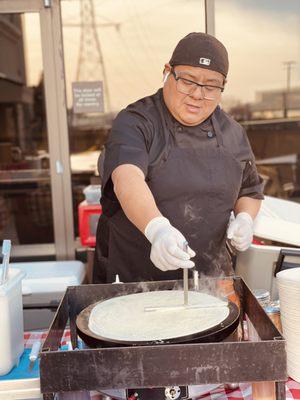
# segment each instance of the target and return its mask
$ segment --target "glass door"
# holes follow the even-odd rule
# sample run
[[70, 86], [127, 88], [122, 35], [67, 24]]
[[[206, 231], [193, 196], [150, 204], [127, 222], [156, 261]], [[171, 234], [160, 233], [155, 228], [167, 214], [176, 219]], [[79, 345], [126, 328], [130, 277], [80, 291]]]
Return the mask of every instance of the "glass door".
[[[78, 220], [76, 212], [79, 203], [84, 199], [83, 190], [90, 183], [99, 184], [97, 161], [110, 131], [113, 119], [120, 110], [140, 98], [155, 93], [162, 84], [162, 74], [165, 63], [169, 61], [174, 47], [183, 36], [192, 31], [205, 31], [205, 0], [182, 1], [156, 0], [149, 1], [131, 0], [99, 1], [95, 0], [62, 0], [61, 5], [64, 46], [64, 56], [66, 71], [67, 106], [70, 143], [70, 156], [72, 171], [72, 187], [74, 211], [75, 236], [78, 236]], [[82, 85], [88, 89], [101, 83], [103, 88], [103, 99], [98, 109], [91, 110], [87, 107], [83, 107], [79, 110], [74, 94], [74, 86]]]
[[0, 245], [3, 239], [12, 239], [13, 255], [18, 258], [29, 256], [54, 257], [58, 259], [74, 258], [73, 210], [72, 205], [70, 171], [68, 155], [68, 141], [64, 78], [64, 68], [62, 56], [61, 26], [59, 1], [26, 0], [12, 1], [0, 0]]

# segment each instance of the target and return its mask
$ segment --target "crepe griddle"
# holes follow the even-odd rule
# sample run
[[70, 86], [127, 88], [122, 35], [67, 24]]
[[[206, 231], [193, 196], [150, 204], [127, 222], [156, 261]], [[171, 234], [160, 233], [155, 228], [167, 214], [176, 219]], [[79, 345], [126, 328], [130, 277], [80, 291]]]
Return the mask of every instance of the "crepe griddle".
[[204, 330], [188, 335], [161, 340], [139, 341], [117, 340], [100, 336], [91, 331], [88, 325], [91, 312], [96, 305], [109, 299], [106, 299], [90, 305], [81, 311], [76, 320], [77, 333], [87, 346], [92, 348], [105, 347], [141, 346], [148, 346], [160, 344], [170, 344], [191, 343], [195, 342], [199, 343], [218, 342], [222, 341], [228, 337], [237, 328], [239, 321], [239, 307], [234, 303], [228, 300], [229, 315], [220, 323], [208, 329]]

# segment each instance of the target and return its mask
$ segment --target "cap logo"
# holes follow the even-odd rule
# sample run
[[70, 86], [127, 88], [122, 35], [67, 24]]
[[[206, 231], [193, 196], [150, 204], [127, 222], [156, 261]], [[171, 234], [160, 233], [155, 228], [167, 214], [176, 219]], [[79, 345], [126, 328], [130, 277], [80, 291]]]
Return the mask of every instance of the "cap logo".
[[210, 59], [201, 57], [199, 60], [199, 64], [205, 65], [208, 66], [210, 65], [211, 61]]

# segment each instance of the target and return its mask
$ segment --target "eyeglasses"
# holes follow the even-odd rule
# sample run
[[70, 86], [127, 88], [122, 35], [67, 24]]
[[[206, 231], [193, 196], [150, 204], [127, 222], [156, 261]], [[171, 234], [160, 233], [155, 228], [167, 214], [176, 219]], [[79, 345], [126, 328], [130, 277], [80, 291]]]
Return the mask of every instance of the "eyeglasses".
[[220, 93], [224, 91], [224, 87], [211, 85], [201, 84], [185, 78], [176, 75], [176, 73], [172, 67], [171, 69], [171, 73], [176, 81], [176, 87], [178, 92], [189, 95], [193, 94], [199, 86], [201, 89], [202, 95], [204, 99], [209, 100], [213, 100], [217, 99], [220, 94]]

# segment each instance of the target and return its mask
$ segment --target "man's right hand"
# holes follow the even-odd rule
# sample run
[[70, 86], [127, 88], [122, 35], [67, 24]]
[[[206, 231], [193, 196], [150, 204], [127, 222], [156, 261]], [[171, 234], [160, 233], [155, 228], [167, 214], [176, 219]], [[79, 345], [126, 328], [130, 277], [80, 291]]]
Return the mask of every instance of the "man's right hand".
[[179, 268], [192, 268], [195, 264], [189, 259], [195, 256], [195, 252], [189, 246], [186, 253], [183, 248], [186, 241], [185, 237], [175, 228], [170, 223], [168, 219], [164, 217], [154, 217], [148, 224], [145, 229], [145, 235], [152, 245], [151, 250], [150, 258], [154, 265], [162, 271], [175, 270]]

